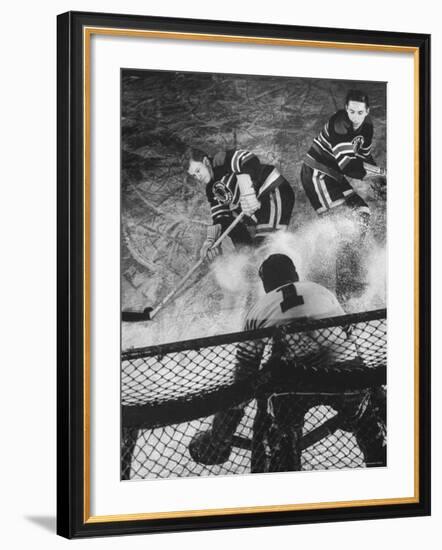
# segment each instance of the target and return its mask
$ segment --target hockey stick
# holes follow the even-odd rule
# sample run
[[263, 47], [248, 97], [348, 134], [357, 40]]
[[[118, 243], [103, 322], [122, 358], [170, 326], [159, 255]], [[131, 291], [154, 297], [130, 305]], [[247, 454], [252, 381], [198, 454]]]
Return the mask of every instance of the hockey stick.
[[[122, 311], [122, 320], [129, 322], [152, 320], [155, 315], [162, 309], [183, 286], [187, 281], [204, 262], [204, 258], [198, 261], [186, 274], [172, 290], [169, 294], [165, 296], [161, 302], [154, 308], [148, 307], [143, 310], [143, 312], [129, 311]], [[224, 232], [220, 236], [211, 247], [211, 249], [217, 248], [221, 243], [241, 221], [245, 215], [242, 211]]]

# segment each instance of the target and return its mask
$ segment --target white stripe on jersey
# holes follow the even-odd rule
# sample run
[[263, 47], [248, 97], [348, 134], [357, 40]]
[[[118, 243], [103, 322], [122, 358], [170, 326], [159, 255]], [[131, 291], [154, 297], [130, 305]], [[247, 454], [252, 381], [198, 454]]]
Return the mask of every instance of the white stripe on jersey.
[[229, 212], [229, 209], [230, 208], [222, 206], [224, 207], [220, 207], [217, 209], [212, 209], [212, 216], [221, 215], [219, 214]]
[[329, 194], [328, 189], [325, 182], [325, 178], [324, 174], [320, 172], [319, 175], [319, 183], [323, 192], [326, 201], [329, 209], [333, 202]]
[[[231, 203], [234, 204], [238, 205], [240, 197], [240, 189], [237, 178], [236, 180], [235, 178], [235, 188], [232, 199]], [[233, 178], [233, 175], [232, 176]]]
[[333, 158], [334, 158], [334, 156], [331, 150], [329, 150], [322, 144], [321, 143], [317, 138], [313, 138], [315, 139], [313, 140], [322, 150], [328, 154]]
[[281, 224], [282, 210], [282, 201], [281, 194], [279, 188], [276, 188], [274, 192], [275, 193], [277, 218], [275, 222], [275, 229], [282, 230], [284, 230], [288, 228], [287, 224]]
[[[225, 186], [231, 191], [233, 191], [232, 187], [232, 183], [234, 176], [234, 174], [230, 174], [227, 178], [227, 180], [226, 181], [222, 180]], [[235, 182], [236, 184], [236, 181]]]
[[323, 197], [320, 191], [319, 185], [320, 185], [319, 181], [319, 177], [321, 173], [317, 170], [313, 170], [313, 174], [312, 179], [315, 189], [316, 194], [318, 199], [321, 204], [321, 210], [325, 211], [327, 208], [327, 206], [325, 202], [325, 197]]
[[352, 159], [351, 157], [347, 156], [344, 157], [344, 158], [339, 161], [338, 160], [338, 165], [342, 168], [344, 168]]
[[321, 205], [321, 206], [315, 210], [318, 214], [322, 214], [330, 209], [343, 204], [348, 196], [353, 194], [356, 192], [352, 189], [344, 190], [343, 195], [346, 198], [341, 198], [333, 201], [330, 196], [325, 180], [326, 175], [319, 171], [314, 169], [313, 171], [312, 180], [317, 198]]
[[247, 153], [247, 150], [245, 155], [241, 160], [241, 164], [245, 163], [249, 160], [254, 156], [254, 153], [248, 152]]
[[235, 151], [235, 152], [232, 157], [231, 162], [231, 166], [232, 172], [236, 172], [240, 170], [237, 170], [237, 158], [241, 152], [242, 151]]
[[346, 150], [335, 154], [335, 157], [339, 164], [339, 161], [346, 157], [354, 157], [355, 154], [353, 150]]
[[264, 181], [259, 190], [259, 194], [262, 195], [280, 176], [280, 175], [279, 171], [275, 168], [274, 168], [267, 177]]
[[333, 147], [333, 152], [336, 153], [341, 151], [348, 150], [354, 153], [354, 147], [352, 143], [350, 142], [342, 142], [344, 143], [340, 143]]
[[253, 154], [245, 150], [237, 150], [232, 157], [231, 165], [233, 173], [240, 173], [241, 171], [241, 164], [253, 156]]
[[330, 150], [332, 149], [332, 145], [331, 144], [326, 138], [323, 133], [322, 131], [317, 138], [319, 139], [325, 142], [325, 143], [330, 149]]

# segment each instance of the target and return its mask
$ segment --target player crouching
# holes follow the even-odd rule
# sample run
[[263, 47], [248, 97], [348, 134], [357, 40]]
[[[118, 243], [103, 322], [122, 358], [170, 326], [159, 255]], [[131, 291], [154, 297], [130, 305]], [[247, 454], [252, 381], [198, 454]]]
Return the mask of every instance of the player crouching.
[[[274, 253], [262, 263], [259, 273], [266, 294], [247, 313], [244, 325], [245, 331], [286, 324], [297, 319], [320, 319], [343, 315], [343, 310], [334, 294], [325, 288], [313, 282], [300, 281], [295, 266], [288, 256]], [[274, 395], [269, 399], [258, 400], [253, 436], [251, 472], [300, 470], [301, 464], [301, 447], [299, 443], [302, 436], [304, 416], [311, 406], [311, 399], [287, 393], [281, 395]], [[367, 466], [385, 465], [386, 448], [384, 441], [385, 422], [378, 410], [383, 410], [383, 396], [378, 393], [374, 399], [370, 389], [350, 396], [336, 396], [330, 404], [340, 415], [346, 428], [354, 433]], [[347, 341], [347, 335], [342, 327], [334, 327], [331, 338], [326, 338], [318, 332], [287, 334], [283, 343], [279, 343], [278, 356], [281, 361], [292, 365], [294, 361], [301, 361], [308, 365], [320, 358], [320, 364], [325, 366], [345, 361], [358, 359], [356, 348], [349, 339], [347, 347], [341, 344]], [[243, 416], [246, 403], [238, 407], [215, 414], [209, 431], [196, 433], [189, 446], [189, 451], [194, 461], [207, 465], [220, 464], [228, 460], [232, 449], [234, 434]], [[265, 346], [263, 340], [253, 340], [239, 343], [236, 352], [235, 379], [239, 381], [251, 378], [260, 368]], [[273, 447], [269, 468], [264, 440], [256, 437], [258, 430], [262, 431], [264, 425], [269, 433], [268, 443]]]
[[[313, 142], [304, 159], [301, 171], [301, 181], [305, 192], [312, 206], [320, 217], [326, 216], [335, 222], [340, 234], [336, 263], [336, 292], [339, 299], [343, 302], [363, 294], [366, 287], [366, 275], [363, 263], [366, 236], [370, 222], [370, 209], [368, 204], [354, 189], [348, 178], [360, 180], [368, 177], [376, 196], [385, 199], [386, 189], [385, 171], [377, 166], [372, 154], [374, 126], [370, 111], [368, 94], [359, 90], [349, 90], [345, 100], [345, 108], [338, 111], [327, 121]], [[346, 231], [339, 227], [339, 222], [347, 220], [353, 228], [352, 235], [346, 235]]]
[[289, 183], [274, 166], [261, 163], [256, 155], [246, 150], [234, 149], [218, 152], [212, 159], [205, 152], [195, 148], [189, 148], [184, 155], [184, 165], [188, 174], [205, 187], [206, 196], [211, 208], [212, 225], [208, 227], [207, 236], [200, 252], [200, 258], [212, 260], [220, 253], [219, 247], [213, 247], [220, 236], [228, 229], [238, 216], [242, 216], [241, 221], [234, 228], [229, 235], [235, 247], [248, 246], [259, 246], [268, 234], [287, 229], [294, 204], [294, 193]]

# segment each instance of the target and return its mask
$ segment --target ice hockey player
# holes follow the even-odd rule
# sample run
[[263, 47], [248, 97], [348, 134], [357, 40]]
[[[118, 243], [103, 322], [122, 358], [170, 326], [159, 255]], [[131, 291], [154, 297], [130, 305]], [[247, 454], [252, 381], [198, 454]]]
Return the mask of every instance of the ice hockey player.
[[241, 149], [233, 149], [218, 152], [212, 159], [206, 152], [190, 147], [185, 154], [184, 161], [185, 169], [198, 183], [205, 186], [206, 195], [211, 208], [212, 225], [208, 226], [207, 235], [200, 252], [200, 257], [212, 260], [220, 253], [219, 247], [213, 250], [212, 245], [242, 211], [245, 215], [244, 219], [233, 229], [229, 235], [236, 248], [246, 245], [259, 246], [268, 234], [278, 230], [287, 230], [294, 204], [294, 193], [289, 183], [274, 166], [261, 163], [257, 156], [251, 152]]
[[368, 95], [360, 90], [349, 90], [346, 97], [344, 109], [338, 111], [329, 119], [313, 142], [305, 157], [301, 170], [301, 181], [306, 194], [312, 206], [320, 216], [334, 214], [346, 216], [354, 222], [355, 235], [349, 239], [344, 237], [339, 250], [336, 265], [336, 275], [337, 281], [336, 292], [339, 299], [343, 300], [362, 291], [364, 287], [360, 254], [369, 225], [370, 211], [368, 204], [353, 188], [347, 177], [362, 180], [368, 173], [373, 179], [372, 186], [385, 187], [384, 171], [376, 165], [371, 153], [373, 140], [373, 123], [369, 114], [370, 110]]
[[[272, 254], [262, 264], [258, 272], [266, 294], [250, 309], [245, 318], [244, 331], [286, 324], [297, 319], [313, 320], [337, 316], [344, 313], [335, 295], [324, 287], [310, 281], [299, 281], [299, 277], [291, 258], [282, 254]], [[332, 407], [342, 412], [355, 436], [363, 454], [367, 466], [385, 465], [384, 433], [379, 426], [383, 424], [375, 413], [378, 407], [369, 391], [347, 399], [338, 397]], [[357, 356], [356, 348], [350, 340], [344, 345], [347, 339], [346, 331], [338, 325], [325, 335], [319, 331], [287, 334], [284, 348], [281, 352], [281, 359], [295, 359], [308, 364], [321, 358], [319, 364], [326, 366], [334, 363], [355, 360]], [[195, 461], [205, 464], [219, 464], [228, 460], [232, 447], [233, 436], [243, 416], [246, 403], [238, 407], [215, 414], [211, 430], [196, 434], [190, 444], [189, 451]], [[238, 381], [248, 378], [259, 370], [265, 345], [262, 340], [250, 340], [238, 344], [236, 355], [235, 375]], [[303, 416], [310, 406], [309, 401], [293, 395], [284, 395], [278, 400], [273, 398], [273, 409], [280, 410], [280, 417], [276, 422], [297, 422], [296, 431], [302, 433]], [[285, 471], [291, 469], [300, 469], [300, 448], [299, 454], [274, 464], [273, 470]], [[267, 401], [259, 403], [253, 427], [262, 426], [267, 413]], [[255, 465], [252, 458], [252, 472], [261, 471], [264, 449], [255, 450]], [[297, 417], [287, 412], [293, 409], [293, 404], [297, 405]]]

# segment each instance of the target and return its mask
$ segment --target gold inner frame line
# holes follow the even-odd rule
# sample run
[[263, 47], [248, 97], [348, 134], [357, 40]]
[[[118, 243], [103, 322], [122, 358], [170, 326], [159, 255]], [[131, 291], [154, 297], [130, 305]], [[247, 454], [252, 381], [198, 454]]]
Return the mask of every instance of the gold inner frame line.
[[[419, 499], [419, 230], [419, 56], [419, 51], [417, 47], [340, 42], [238, 36], [229, 35], [125, 29], [118, 29], [103, 27], [83, 27], [83, 75], [84, 111], [83, 115], [84, 127], [83, 167], [84, 171], [83, 205], [84, 217], [84, 271], [83, 275], [84, 291], [84, 406], [83, 410], [84, 430], [84, 500], [84, 523], [92, 523], [160, 519], [202, 517], [221, 515], [342, 508], [354, 506], [371, 506], [418, 503]], [[262, 45], [341, 49], [377, 52], [404, 53], [413, 53], [414, 63], [414, 242], [414, 373], [414, 495], [410, 497], [296, 504], [191, 510], [97, 516], [91, 516], [90, 450], [91, 446], [90, 417], [90, 305], [90, 174], [91, 160], [90, 156], [91, 92], [91, 38], [94, 34], [98, 35], [220, 42], [243, 43]]]

